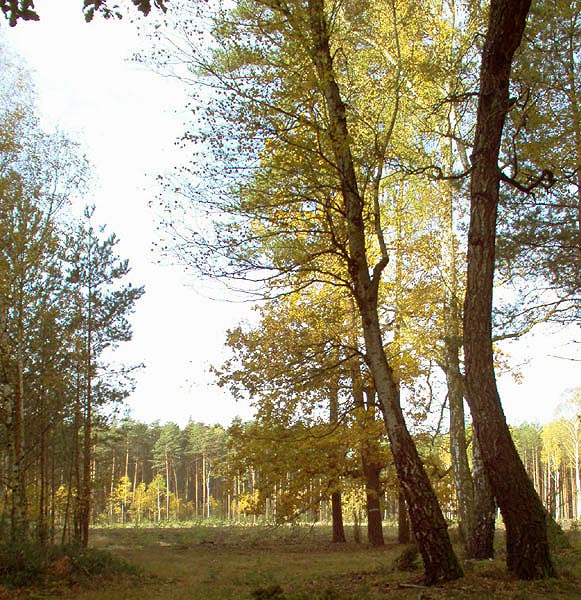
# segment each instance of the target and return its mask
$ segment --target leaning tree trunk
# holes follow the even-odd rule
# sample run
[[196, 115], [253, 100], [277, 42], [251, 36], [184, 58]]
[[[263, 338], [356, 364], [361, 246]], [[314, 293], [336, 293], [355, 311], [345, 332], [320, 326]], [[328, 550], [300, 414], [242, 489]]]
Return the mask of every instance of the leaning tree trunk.
[[346, 116], [346, 109], [335, 77], [329, 39], [328, 25], [323, 0], [308, 0], [308, 8], [311, 44], [310, 52], [320, 88], [325, 100], [329, 121], [328, 132], [344, 206], [348, 248], [348, 269], [354, 295], [361, 319], [368, 362], [380, 402], [396, 468], [407, 501], [412, 527], [425, 565], [425, 580], [428, 585], [462, 576], [462, 570], [454, 553], [449, 537], [446, 523], [416, 447], [406, 425], [401, 408], [398, 387], [384, 350], [378, 311], [378, 291], [381, 275], [388, 262], [388, 256], [383, 255], [370, 274], [367, 252], [363, 199], [359, 193]]
[[464, 312], [464, 339], [467, 394], [486, 472], [505, 522], [507, 538], [507, 565], [519, 578], [528, 579], [555, 575], [547, 540], [546, 515], [542, 504], [522, 464], [510, 434], [502, 408], [495, 380], [492, 344], [492, 295], [494, 272], [496, 226], [500, 176], [498, 162], [503, 125], [509, 106], [509, 82], [512, 58], [521, 40], [531, 0], [492, 0], [488, 28], [483, 51], [480, 75], [480, 87], [471, 181], [471, 204], [468, 248], [467, 287]]

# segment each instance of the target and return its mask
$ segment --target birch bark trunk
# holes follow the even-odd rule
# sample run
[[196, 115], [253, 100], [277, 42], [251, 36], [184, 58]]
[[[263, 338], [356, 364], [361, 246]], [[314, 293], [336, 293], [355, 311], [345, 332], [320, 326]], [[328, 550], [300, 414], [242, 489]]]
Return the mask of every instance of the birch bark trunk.
[[348, 238], [348, 266], [353, 292], [361, 317], [367, 359], [381, 405], [396, 468], [408, 505], [412, 526], [425, 566], [425, 578], [427, 585], [462, 577], [462, 570], [453, 551], [444, 518], [412, 438], [407, 428], [400, 405], [399, 392], [392, 369], [385, 354], [378, 314], [378, 289], [381, 275], [389, 260], [385, 255], [370, 271], [366, 246], [366, 232], [363, 214], [364, 202], [359, 192], [347, 124], [346, 111], [334, 73], [329, 39], [328, 26], [323, 0], [308, 0], [308, 8], [311, 43], [311, 56], [329, 115], [328, 137], [332, 148], [343, 200]]

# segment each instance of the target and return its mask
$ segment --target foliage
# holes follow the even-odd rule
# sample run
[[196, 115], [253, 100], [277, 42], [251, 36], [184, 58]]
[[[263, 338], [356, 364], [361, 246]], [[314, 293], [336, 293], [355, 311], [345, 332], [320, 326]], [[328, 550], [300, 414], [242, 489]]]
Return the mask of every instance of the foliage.
[[[37, 21], [41, 18], [34, 7], [34, 0], [0, 0], [0, 10], [9, 22], [10, 26], [15, 26], [18, 21]], [[122, 14], [117, 3], [112, 6], [108, 0], [83, 0], [83, 4], [82, 9], [87, 22], [91, 21], [95, 14], [102, 14], [104, 18], [121, 18]], [[134, 0], [130, 1], [137, 9], [141, 13], [146, 16], [150, 13], [152, 6], [165, 12], [167, 0]]]
[[[49, 543], [49, 513], [59, 509], [64, 514], [63, 537], [79, 524], [81, 513], [89, 520], [93, 429], [104, 406], [124, 398], [131, 386], [129, 371], [121, 368], [113, 375], [103, 361], [103, 352], [132, 337], [128, 316], [144, 290], [123, 284], [130, 267], [115, 254], [116, 237], [102, 239], [103, 229], [96, 231], [89, 222], [94, 211], [86, 209], [83, 222], [77, 222], [69, 210], [71, 203], [86, 192], [89, 167], [76, 144], [62, 135], [44, 131], [37, 118], [32, 90], [17, 60], [0, 48], [2, 75], [0, 79], [0, 317], [0, 453], [2, 457], [3, 521], [9, 520], [8, 534], [14, 541], [27, 539], [33, 530], [41, 545]], [[55, 529], [50, 534], [56, 540]]]
[[43, 547], [35, 542], [22, 542], [0, 545], [0, 583], [11, 587], [46, 586], [50, 580], [78, 581], [97, 576], [128, 575], [137, 575], [139, 570], [122, 558], [102, 549], [83, 549], [77, 546], [55, 546]]
[[[377, 420], [370, 429], [355, 412], [340, 424], [295, 422], [291, 427], [266, 418], [250, 422], [235, 421], [229, 429], [192, 422], [181, 428], [173, 423], [176, 453], [166, 455], [171, 469], [169, 481], [171, 487], [168, 494], [165, 460], [155, 461], [156, 451], [164, 437], [165, 427], [126, 420], [108, 425], [108, 436], [101, 435], [95, 451], [96, 461], [95, 488], [113, 491], [95, 495], [95, 510], [101, 524], [161, 525], [187, 521], [202, 521], [252, 523], [257, 521], [276, 522], [310, 522], [329, 519], [328, 498], [332, 491], [341, 489], [345, 519], [350, 522], [355, 514], [364, 514], [365, 497], [360, 458], [361, 443], [369, 437], [381, 438], [383, 425]], [[546, 425], [524, 424], [512, 428], [512, 434], [524, 464], [546, 505], [557, 519], [574, 522], [579, 517], [575, 505], [575, 457], [572, 444], [574, 431], [563, 427], [565, 423], [575, 424], [575, 420], [562, 417]], [[451, 461], [448, 434], [434, 436], [418, 433], [415, 440], [445, 513], [455, 520], [457, 507], [451, 469]], [[388, 446], [383, 442], [372, 459], [381, 465], [382, 500], [388, 521], [397, 519], [393, 506], [398, 494], [398, 487]], [[62, 516], [68, 491], [63, 488], [57, 493], [57, 517]], [[211, 503], [210, 520], [207, 514], [207, 502]], [[134, 440], [134, 444], [127, 448], [126, 439]], [[203, 459], [207, 470], [201, 471]]]
[[[3, 89], [19, 93], [3, 95], [0, 128], [1, 169], [0, 258], [4, 279], [0, 282], [2, 431], [5, 489], [3, 516], [10, 514], [13, 535], [38, 518], [38, 534], [46, 540], [49, 511], [65, 534], [78, 526], [81, 504], [85, 521], [144, 523], [203, 518], [289, 520], [322, 517], [329, 492], [343, 491], [345, 505], [355, 513], [362, 504], [361, 461], [364, 452], [383, 468], [384, 502], [397, 492], [389, 453], [373, 407], [362, 410], [354, 396], [364, 388], [370, 405], [375, 402], [369, 369], [373, 352], [363, 343], [360, 319], [372, 289], [379, 350], [386, 352], [395, 390], [408, 401], [407, 418], [419, 426], [414, 438], [442, 505], [451, 516], [456, 510], [447, 441], [439, 430], [428, 440], [425, 421], [445, 404], [443, 382], [434, 383], [435, 364], [450, 372], [449, 350], [455, 355], [454, 373], [462, 383], [460, 301], [463, 289], [467, 180], [476, 110], [476, 69], [486, 12], [479, 2], [427, 2], [421, 11], [411, 1], [320, 2], [320, 17], [329, 27], [331, 69], [324, 77], [317, 70], [311, 2], [186, 3], [176, 16], [186, 50], [171, 41], [196, 88], [193, 122], [181, 141], [197, 151], [191, 164], [166, 181], [167, 224], [178, 258], [203, 273], [268, 299], [258, 311], [258, 324], [228, 332], [229, 359], [217, 369], [220, 381], [238, 396], [249, 396], [257, 409], [254, 423], [235, 423], [229, 431], [192, 422], [182, 430], [177, 424], [104, 423], [91, 411], [123, 399], [132, 383], [108, 377], [100, 358], [104, 350], [132, 336], [127, 317], [143, 290], [122, 284], [129, 266], [115, 255], [116, 238], [94, 228], [90, 209], [83, 222], [67, 231], [58, 215], [87, 175], [71, 141], [44, 133], [35, 120], [24, 77], [2, 74]], [[578, 219], [579, 197], [578, 30], [579, 2], [537, 2], [513, 73], [511, 109], [501, 150], [501, 174], [513, 188], [501, 199], [498, 284], [508, 282], [509, 291], [498, 294], [497, 334], [515, 336], [546, 317], [564, 321], [578, 316]], [[552, 515], [579, 519], [579, 425], [569, 414], [545, 427], [518, 427], [514, 433], [523, 461]], [[339, 86], [346, 134], [340, 143], [332, 105], [323, 91], [330, 79]], [[38, 18], [31, 3], [3, 1], [0, 6], [9, 21]], [[85, 18], [119, 16], [118, 6], [104, 0], [84, 1]], [[344, 166], [336, 157], [346, 150], [355, 175], [349, 185], [339, 176]], [[138, 10], [147, 15], [153, 6], [149, 0], [132, 0]], [[356, 294], [358, 278], [369, 275], [364, 294]], [[350, 245], [356, 223], [362, 246]], [[176, 209], [195, 216], [185, 226]], [[196, 225], [198, 216], [211, 216], [211, 224]], [[356, 207], [345, 199], [356, 195]]]
[[551, 319], [565, 322], [579, 318], [579, 295], [581, 288], [579, 272], [579, 229], [578, 214], [581, 195], [581, 181], [578, 170], [580, 148], [579, 143], [581, 127], [579, 108], [580, 81], [579, 76], [579, 50], [581, 5], [578, 1], [550, 2], [534, 2], [526, 32], [527, 44], [522, 47], [515, 64], [512, 87], [514, 106], [510, 113], [502, 160], [506, 175], [521, 182], [520, 186], [513, 184], [502, 199], [499, 256], [502, 277], [512, 276], [514, 287], [521, 289], [520, 313], [514, 313], [507, 318], [521, 318], [524, 312], [548, 313]]

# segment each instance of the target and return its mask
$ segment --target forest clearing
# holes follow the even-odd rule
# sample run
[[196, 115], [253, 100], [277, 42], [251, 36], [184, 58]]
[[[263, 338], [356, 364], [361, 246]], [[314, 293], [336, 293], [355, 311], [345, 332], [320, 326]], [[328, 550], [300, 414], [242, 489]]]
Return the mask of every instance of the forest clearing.
[[[126, 136], [112, 128], [100, 141], [118, 185], [108, 194], [116, 212], [134, 192], [122, 186], [132, 163], [150, 183], [141, 207], [150, 210], [144, 230], [130, 209], [116, 222], [140, 233], [139, 251], [124, 245], [95, 199], [90, 149], [44, 119], [32, 72], [0, 38], [0, 598], [334, 600], [397, 598], [580, 599], [581, 393], [577, 337], [581, 310], [581, 0], [242, 0], [123, 0], [77, 0], [87, 33], [71, 44], [65, 27], [48, 39], [66, 38], [65, 55], [78, 48], [80, 73], [110, 40], [94, 19], [113, 22], [138, 12], [141, 49], [132, 51], [132, 63], [180, 84], [180, 97], [165, 93], [163, 107], [182, 112], [168, 164], [146, 163], [132, 149], [118, 150]], [[546, 361], [539, 370], [552, 387], [529, 392], [516, 422], [507, 419], [501, 377], [524, 378], [511, 343], [529, 344], [533, 330], [563, 338], [555, 353], [537, 336], [544, 355], [570, 365], [567, 388]], [[146, 318], [139, 312], [149, 299], [153, 263], [181, 268], [182, 284], [211, 299], [252, 307], [235, 325], [177, 301], [167, 288]], [[9, 27], [27, 28], [55, 9], [34, 0], [11, 0], [0, 5]], [[252, 409], [250, 416], [202, 419], [201, 406], [214, 408], [219, 393]], [[147, 386], [140, 339], [148, 331], [155, 340], [157, 373]], [[150, 400], [163, 411], [158, 419], [134, 419], [130, 408]], [[90, 123], [95, 113], [118, 113], [96, 101], [80, 123]], [[178, 397], [189, 412], [186, 423], [167, 408]], [[161, 111], [151, 110], [133, 122], [148, 130]], [[200, 369], [212, 378], [212, 392], [199, 385]], [[94, 53], [84, 43], [92, 34], [103, 35]], [[552, 409], [534, 423], [534, 404]], [[148, 136], [146, 154], [163, 154]], [[116, 89], [107, 67], [102, 88]], [[148, 269], [131, 270], [147, 254]], [[223, 341], [214, 355], [207, 340]]]
[[92, 533], [92, 547], [109, 550], [138, 568], [138, 574], [124, 574], [78, 580], [72, 572], [53, 573], [41, 588], [28, 588], [0, 595], [2, 599], [67, 598], [78, 600], [246, 600], [376, 600], [388, 598], [395, 600], [442, 600], [446, 599], [511, 600], [575, 600], [581, 597], [581, 534], [570, 531], [569, 536], [573, 549], [557, 551], [554, 556], [560, 578], [525, 583], [508, 574], [504, 567], [502, 532], [497, 533], [497, 557], [493, 560], [463, 562], [465, 576], [460, 580], [428, 588], [422, 585], [422, 571], [419, 556], [407, 566], [400, 560], [408, 547], [395, 543], [395, 529], [385, 528], [386, 545], [380, 549], [357, 543], [335, 544], [330, 542], [330, 528], [322, 525], [285, 527], [241, 526], [193, 526], [189, 527], [96, 529]]

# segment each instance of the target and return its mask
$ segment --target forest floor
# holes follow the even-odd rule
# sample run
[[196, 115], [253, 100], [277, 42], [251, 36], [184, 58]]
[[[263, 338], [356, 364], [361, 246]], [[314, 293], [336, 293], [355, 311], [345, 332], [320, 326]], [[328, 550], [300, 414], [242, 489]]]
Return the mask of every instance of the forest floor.
[[379, 549], [356, 543], [330, 544], [330, 529], [326, 527], [215, 527], [195, 526], [175, 528], [96, 529], [92, 531], [92, 545], [120, 556], [139, 568], [139, 574], [74, 581], [64, 573], [61, 581], [54, 581], [50, 589], [22, 589], [18, 592], [0, 591], [0, 599], [37, 599], [60, 598], [79, 600], [383, 600], [575, 600], [581, 599], [581, 532], [569, 533], [573, 549], [555, 552], [559, 578], [529, 582], [519, 581], [507, 573], [503, 560], [502, 533], [498, 534], [498, 558], [490, 561], [464, 561], [465, 578], [439, 586], [422, 587], [422, 571], [419, 559], [405, 571], [398, 568], [404, 547], [397, 545], [386, 528], [386, 546]]

